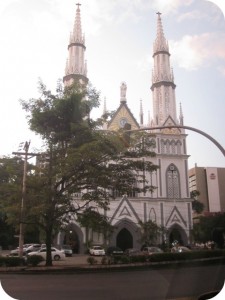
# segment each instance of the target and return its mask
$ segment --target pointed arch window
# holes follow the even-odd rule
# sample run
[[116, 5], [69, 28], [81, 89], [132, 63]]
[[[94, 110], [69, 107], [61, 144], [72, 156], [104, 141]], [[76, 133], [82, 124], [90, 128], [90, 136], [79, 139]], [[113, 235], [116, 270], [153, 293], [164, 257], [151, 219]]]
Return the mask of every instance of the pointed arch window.
[[177, 168], [174, 164], [170, 164], [166, 172], [167, 191], [167, 197], [170, 198], [174, 199], [176, 198], [180, 198], [180, 179], [179, 172]]
[[170, 152], [170, 143], [168, 139], [166, 142], [166, 153], [169, 154]]
[[181, 154], [181, 147], [182, 145], [181, 141], [177, 141], [177, 154]]
[[161, 140], [161, 153], [165, 153], [165, 144], [164, 140]]
[[156, 213], [154, 208], [151, 208], [149, 215], [149, 220], [153, 221], [151, 222], [156, 222]]
[[172, 150], [172, 154], [176, 154], [175, 149], [175, 142], [176, 141], [172, 140], [171, 145]]

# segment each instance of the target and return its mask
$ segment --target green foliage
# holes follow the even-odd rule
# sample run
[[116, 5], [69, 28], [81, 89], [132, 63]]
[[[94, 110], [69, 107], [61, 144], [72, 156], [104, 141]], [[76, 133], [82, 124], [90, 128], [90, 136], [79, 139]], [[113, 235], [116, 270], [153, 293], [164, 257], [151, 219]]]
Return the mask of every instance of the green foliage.
[[106, 257], [108, 256], [103, 256], [101, 260], [101, 264], [104, 265], [109, 265], [110, 263], [110, 258]]
[[157, 240], [158, 240], [160, 236], [166, 232], [166, 230], [164, 227], [160, 226], [159, 227], [156, 223], [150, 220], [146, 222], [139, 221], [139, 224], [141, 228], [141, 242], [145, 244], [146, 246], [150, 245], [154, 245], [157, 244]]
[[43, 260], [42, 256], [38, 255], [28, 255], [27, 258], [27, 264], [32, 266], [36, 266], [42, 262]]
[[109, 237], [112, 233], [114, 228], [109, 222], [107, 217], [92, 209], [94, 208], [91, 207], [87, 207], [83, 212], [79, 213], [78, 212], [77, 219], [78, 223], [83, 227], [88, 228], [90, 228], [95, 232], [104, 234], [105, 238], [109, 238]]
[[[224, 243], [224, 239], [222, 243], [221, 238], [221, 234], [216, 236], [215, 231], [221, 232], [223, 235], [225, 232], [225, 213], [215, 213], [214, 215], [204, 216], [200, 216], [199, 218], [195, 219], [195, 222], [193, 226], [193, 232], [192, 230], [194, 240], [197, 242], [201, 242], [205, 243], [205, 242], [214, 240], [218, 245], [218, 241], [217, 239], [219, 236], [219, 243], [225, 244]], [[216, 239], [216, 240], [213, 239], [217, 238]]]
[[192, 203], [192, 207], [193, 211], [194, 211], [198, 214], [202, 213], [202, 212], [204, 209], [204, 204], [199, 201], [198, 202], [198, 197], [200, 194], [200, 192], [196, 190], [192, 190], [194, 191], [191, 191], [190, 196], [193, 200]]
[[199, 214], [202, 213], [202, 212], [204, 208], [204, 204], [197, 200], [193, 200], [192, 205], [192, 207], [193, 211], [194, 211]]
[[148, 256], [143, 254], [144, 255], [139, 255], [131, 256], [129, 257], [130, 263], [144, 263], [149, 261], [149, 257]]
[[195, 251], [176, 253], [167, 252], [161, 253], [155, 253], [151, 255], [146, 255], [142, 254], [128, 257], [126, 256], [121, 256], [113, 258], [110, 262], [112, 264], [125, 263], [129, 264], [130, 263], [147, 263], [172, 262], [181, 261], [194, 260], [210, 258], [217, 258], [221, 257], [221, 258], [225, 256], [225, 251], [223, 250], [214, 250], [206, 251], [202, 250], [204, 251]]
[[[99, 93], [90, 86], [86, 87], [75, 84], [64, 89], [58, 84], [56, 96], [52, 94], [40, 80], [39, 84], [40, 98], [21, 102], [23, 108], [26, 112], [30, 129], [40, 136], [43, 141], [42, 153], [37, 158], [38, 164], [28, 172], [26, 184], [26, 196], [24, 210], [24, 223], [40, 230], [45, 233], [47, 252], [46, 265], [52, 265], [50, 248], [54, 233], [67, 223], [81, 212], [85, 212], [86, 207], [97, 207], [101, 209], [107, 209], [111, 198], [120, 195], [145, 191], [155, 189], [146, 181], [145, 172], [151, 172], [156, 170], [157, 166], [153, 165], [150, 159], [154, 154], [151, 139], [148, 135], [139, 133], [132, 135], [129, 150], [124, 144], [119, 134], [98, 130], [100, 122], [90, 119], [90, 113], [92, 109], [99, 106]], [[16, 178], [10, 177], [13, 181], [8, 179], [7, 186], [2, 195], [2, 199], [7, 199], [4, 205], [8, 215], [19, 224], [19, 205], [21, 197], [22, 167]], [[89, 211], [91, 217], [89, 222], [86, 215], [80, 222], [93, 227], [97, 230], [109, 234], [111, 229], [106, 218]], [[74, 201], [74, 194], [80, 194], [79, 202]], [[7, 178], [8, 173], [2, 172], [2, 179]], [[13, 182], [9, 193], [8, 187]], [[142, 160], [146, 156], [150, 158], [146, 160]]]
[[1, 257], [0, 255], [0, 267], [13, 267], [25, 265], [25, 263], [24, 259], [23, 259], [19, 257]]
[[154, 254], [149, 257], [150, 262], [157, 262], [174, 261], [178, 261], [189, 260], [200, 259], [209, 258], [222, 257], [225, 255], [225, 251], [220, 250], [212, 250], [206, 251], [202, 250], [204, 251], [194, 251], [175, 253], [169, 253], [171, 252], [165, 253], [160, 253]]
[[93, 257], [92, 258], [91, 256], [87, 258], [87, 262], [91, 265], [97, 264], [98, 261]]

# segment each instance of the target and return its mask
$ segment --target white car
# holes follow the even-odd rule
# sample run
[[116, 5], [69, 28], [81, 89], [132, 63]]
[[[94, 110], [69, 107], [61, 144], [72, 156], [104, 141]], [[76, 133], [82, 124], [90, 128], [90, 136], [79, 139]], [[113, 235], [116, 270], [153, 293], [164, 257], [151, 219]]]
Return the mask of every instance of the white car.
[[[51, 251], [52, 259], [55, 260], [61, 260], [65, 259], [65, 255], [64, 251], [58, 250], [57, 248], [51, 247]], [[38, 251], [28, 253], [28, 256], [37, 255], [42, 256], [43, 259], [46, 260], [46, 250], [47, 252], [46, 248], [42, 248]]]
[[103, 256], [105, 255], [105, 250], [100, 246], [92, 246], [89, 250], [90, 255]]

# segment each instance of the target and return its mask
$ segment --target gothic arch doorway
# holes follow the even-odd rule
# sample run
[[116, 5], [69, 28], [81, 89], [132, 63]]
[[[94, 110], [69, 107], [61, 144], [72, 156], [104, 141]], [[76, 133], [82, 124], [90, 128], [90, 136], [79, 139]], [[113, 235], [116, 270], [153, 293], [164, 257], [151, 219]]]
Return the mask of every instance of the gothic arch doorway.
[[67, 226], [63, 230], [58, 233], [57, 240], [57, 245], [61, 246], [62, 244], [66, 244], [71, 245], [74, 254], [75, 253], [84, 253], [84, 239], [83, 234], [80, 228], [74, 223], [72, 223]]
[[177, 242], [181, 245], [186, 245], [188, 244], [188, 240], [187, 235], [184, 230], [184, 229], [179, 226], [180, 225], [175, 225], [169, 230], [168, 235], [168, 240], [170, 245], [175, 241], [179, 241]]
[[116, 241], [116, 245], [124, 251], [125, 250], [129, 248], [133, 248], [133, 238], [131, 233], [126, 228], [122, 228], [124, 229], [121, 229], [117, 236]]
[[70, 245], [73, 251], [73, 253], [79, 253], [80, 249], [79, 237], [76, 231], [74, 230], [67, 230], [65, 233], [65, 235], [63, 240], [63, 244]]
[[123, 219], [114, 224], [114, 230], [109, 240], [108, 245], [111, 246], [117, 246], [124, 250], [128, 248], [139, 248], [142, 246], [140, 245], [141, 233], [140, 229], [137, 225], [137, 224], [126, 218]]

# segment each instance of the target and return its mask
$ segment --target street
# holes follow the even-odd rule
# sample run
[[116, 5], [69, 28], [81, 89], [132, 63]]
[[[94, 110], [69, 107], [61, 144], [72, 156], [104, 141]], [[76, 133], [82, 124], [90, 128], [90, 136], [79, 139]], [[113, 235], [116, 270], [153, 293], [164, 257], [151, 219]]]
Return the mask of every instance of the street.
[[202, 294], [214, 290], [221, 290], [224, 282], [225, 267], [219, 265], [213, 266], [190, 267], [170, 269], [153, 269], [138, 271], [81, 273], [62, 274], [64, 272], [57, 274], [26, 275], [18, 274], [0, 274], [1, 284], [7, 294], [16, 299], [21, 300], [50, 300], [48, 299], [61, 300], [73, 299], [82, 300], [150, 300], [158, 300], [179, 298], [186, 297], [197, 297]]

